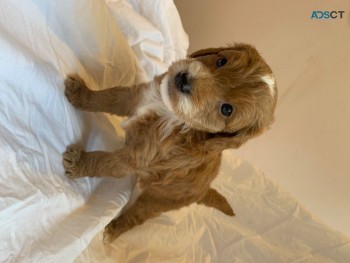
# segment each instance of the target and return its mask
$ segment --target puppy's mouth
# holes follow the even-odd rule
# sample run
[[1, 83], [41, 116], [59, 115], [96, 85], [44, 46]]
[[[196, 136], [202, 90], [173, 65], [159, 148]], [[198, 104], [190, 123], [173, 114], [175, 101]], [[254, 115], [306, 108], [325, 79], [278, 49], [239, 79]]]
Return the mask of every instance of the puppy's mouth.
[[192, 87], [190, 79], [188, 73], [185, 71], [180, 71], [174, 75], [170, 74], [165, 76], [161, 83], [160, 88], [161, 97], [164, 104], [175, 116], [188, 124], [192, 122], [192, 118], [196, 112], [196, 108], [193, 107], [191, 99], [189, 95], [191, 93]]
[[164, 103], [170, 111], [174, 112], [173, 104], [171, 98], [175, 96], [176, 97], [183, 95], [187, 95], [191, 94], [192, 88], [192, 82], [190, 75], [187, 71], [183, 70], [185, 71], [180, 71], [174, 75], [170, 74], [165, 76], [161, 83], [161, 96]]

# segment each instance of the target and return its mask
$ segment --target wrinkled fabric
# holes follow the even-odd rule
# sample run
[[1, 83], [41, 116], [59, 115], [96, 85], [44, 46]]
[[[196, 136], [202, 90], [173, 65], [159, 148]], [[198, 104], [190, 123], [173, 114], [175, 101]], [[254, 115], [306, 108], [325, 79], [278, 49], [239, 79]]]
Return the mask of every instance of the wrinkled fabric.
[[195, 205], [164, 214], [145, 223], [122, 236], [110, 246], [101, 245], [101, 237], [104, 227], [113, 217], [117, 216], [130, 198], [135, 183], [131, 176], [122, 179], [106, 178], [85, 178], [70, 180], [65, 177], [61, 162], [61, 154], [69, 144], [76, 143], [83, 145], [88, 150], [112, 150], [123, 145], [123, 134], [119, 126], [121, 119], [104, 114], [77, 111], [65, 100], [63, 82], [67, 73], [74, 72], [82, 76], [93, 90], [119, 85], [128, 85], [150, 79], [156, 74], [164, 72], [172, 61], [185, 57], [188, 46], [188, 39], [172, 1], [117, 0], [111, 1], [80, 0], [76, 1], [61, 0], [51, 1], [38, 0], [18, 1], [0, 0], [0, 262], [224, 262], [347, 262], [350, 257], [349, 239], [318, 222], [290, 196], [249, 164], [237, 158], [230, 152], [225, 153], [220, 173], [213, 186], [228, 199], [237, 216], [229, 217], [213, 209]]

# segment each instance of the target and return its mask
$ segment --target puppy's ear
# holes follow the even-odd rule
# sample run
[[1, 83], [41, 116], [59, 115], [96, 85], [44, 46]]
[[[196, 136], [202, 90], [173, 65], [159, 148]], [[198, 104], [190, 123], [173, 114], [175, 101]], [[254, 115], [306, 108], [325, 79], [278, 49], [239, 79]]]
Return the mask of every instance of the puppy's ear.
[[205, 56], [213, 54], [217, 54], [219, 52], [223, 50], [232, 49], [229, 47], [225, 47], [227, 48], [211, 48], [203, 49], [196, 51], [193, 53], [188, 55], [189, 58], [195, 58], [203, 56]]
[[257, 50], [252, 46], [248, 44], [244, 43], [234, 43], [236, 44], [225, 46], [227, 47], [211, 48], [203, 49], [196, 51], [191, 54], [188, 55], [189, 58], [195, 58], [219, 53], [220, 51], [229, 50], [243, 51], [251, 53], [255, 53], [258, 54]]

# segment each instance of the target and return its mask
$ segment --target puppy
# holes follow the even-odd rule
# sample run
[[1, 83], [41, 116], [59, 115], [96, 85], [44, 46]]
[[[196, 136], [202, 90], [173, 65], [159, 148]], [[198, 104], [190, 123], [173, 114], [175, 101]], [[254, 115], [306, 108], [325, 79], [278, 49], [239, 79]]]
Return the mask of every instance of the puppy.
[[160, 76], [156, 76], [152, 82], [137, 85], [130, 87], [117, 87], [96, 91], [90, 90], [78, 75], [69, 75], [65, 81], [65, 94], [70, 103], [79, 109], [95, 112], [104, 112], [129, 117], [123, 125], [125, 132], [125, 145], [122, 149], [111, 152], [96, 151], [86, 152], [76, 146], [69, 146], [63, 154], [63, 165], [67, 176], [71, 178], [112, 176], [118, 178], [130, 175], [137, 176], [137, 185], [142, 193], [131, 207], [109, 223], [104, 231], [104, 242], [111, 242], [126, 231], [162, 213], [195, 203], [216, 208], [230, 216], [235, 215], [225, 197], [209, 186], [219, 172], [222, 150], [239, 147], [248, 140], [262, 133], [272, 124], [277, 95], [275, 79], [270, 68], [254, 47], [246, 44], [236, 44], [228, 47], [201, 50], [190, 55], [187, 59], [176, 62], [170, 66], [167, 72]]

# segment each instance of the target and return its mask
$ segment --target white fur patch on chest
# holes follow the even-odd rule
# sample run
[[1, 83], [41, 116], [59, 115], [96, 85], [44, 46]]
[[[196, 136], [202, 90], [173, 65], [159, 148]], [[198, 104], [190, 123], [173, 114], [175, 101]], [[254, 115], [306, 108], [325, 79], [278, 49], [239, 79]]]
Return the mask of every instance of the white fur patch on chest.
[[158, 122], [159, 130], [159, 134], [162, 139], [170, 135], [174, 127], [179, 125], [183, 125], [183, 121], [179, 120], [168, 107], [167, 107], [162, 99], [159, 88], [155, 82], [149, 84], [150, 86], [144, 91], [142, 99], [138, 106], [137, 111], [136, 109], [136, 114], [131, 117], [124, 122], [121, 126], [125, 129], [132, 123], [136, 122], [141, 119], [150, 114], [155, 114], [159, 116]]
[[160, 94], [155, 83], [152, 82], [147, 89], [143, 91], [142, 98], [138, 106], [135, 114], [123, 122], [122, 127], [125, 129], [130, 124], [138, 120], [148, 114], [155, 113], [159, 115], [162, 112], [166, 111], [166, 108], [163, 102], [162, 102]]
[[156, 112], [162, 113], [160, 112], [168, 111], [167, 110], [162, 100], [161, 95], [156, 83], [152, 82], [148, 88], [144, 91], [142, 100], [139, 105], [137, 109], [136, 114], [137, 116], [141, 116], [150, 112]]

